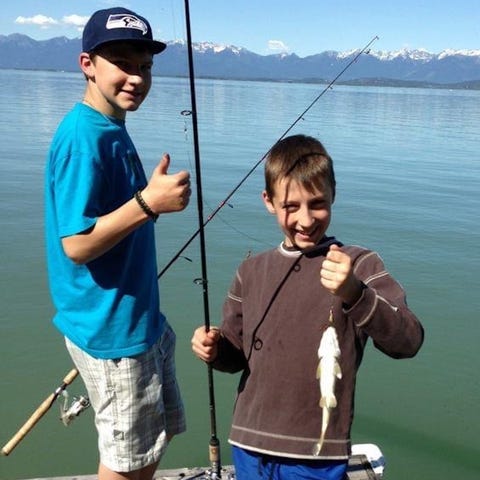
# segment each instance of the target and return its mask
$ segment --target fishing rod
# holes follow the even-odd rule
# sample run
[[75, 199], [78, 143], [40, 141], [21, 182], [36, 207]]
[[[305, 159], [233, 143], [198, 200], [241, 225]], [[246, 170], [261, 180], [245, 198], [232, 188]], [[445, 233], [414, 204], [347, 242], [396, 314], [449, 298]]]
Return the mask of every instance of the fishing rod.
[[[163, 275], [182, 254], [185, 250], [198, 235], [203, 236], [203, 231], [206, 226], [228, 202], [233, 195], [234, 195], [265, 159], [268, 155], [273, 147], [273, 145], [251, 168], [230, 192], [210, 214], [205, 221], [200, 224], [198, 229], [196, 230], [179, 250], [159, 273], [157, 278], [160, 279]], [[310, 103], [301, 114], [300, 113], [297, 117], [275, 142], [276, 143], [284, 138], [303, 118], [328, 90], [330, 90], [337, 81], [357, 60], [363, 53], [369, 53], [370, 47], [380, 37], [374, 36], [347, 64]], [[194, 119], [193, 123], [194, 127], [194, 140], [197, 135], [197, 144], [198, 140], [196, 113], [193, 109], [192, 114]], [[195, 153], [197, 153], [198, 145], [195, 149]], [[192, 54], [189, 51], [189, 58]], [[192, 66], [191, 72], [194, 70]]]
[[[8, 456], [12, 451], [31, 430], [52, 406], [58, 397], [65, 392], [66, 387], [72, 383], [78, 375], [78, 371], [74, 368], [65, 376], [60, 386], [44, 400], [19, 430], [3, 447], [1, 451], [3, 455]], [[89, 406], [88, 400], [81, 396], [80, 400], [75, 402], [69, 410], [64, 409], [62, 413], [62, 419], [65, 425], [68, 425], [73, 418], [73, 416], [78, 416], [79, 413]]]
[[[206, 252], [204, 228], [208, 222], [204, 222], [203, 211], [203, 200], [200, 157], [197, 114], [193, 57], [193, 52], [190, 20], [189, 1], [185, 0], [185, 13], [189, 72], [191, 105], [192, 109], [192, 122], [196, 179], [198, 220], [199, 227], [195, 235], [200, 234], [200, 240], [201, 266], [202, 275], [201, 279], [197, 279], [196, 283], [201, 285], [203, 290], [204, 320], [205, 328], [208, 333], [210, 326], [208, 286]], [[208, 372], [208, 385], [210, 417], [210, 431], [211, 435], [209, 443], [209, 457], [211, 469], [211, 478], [221, 478], [220, 443], [217, 436], [215, 400], [214, 390], [213, 371], [211, 364], [207, 364]]]

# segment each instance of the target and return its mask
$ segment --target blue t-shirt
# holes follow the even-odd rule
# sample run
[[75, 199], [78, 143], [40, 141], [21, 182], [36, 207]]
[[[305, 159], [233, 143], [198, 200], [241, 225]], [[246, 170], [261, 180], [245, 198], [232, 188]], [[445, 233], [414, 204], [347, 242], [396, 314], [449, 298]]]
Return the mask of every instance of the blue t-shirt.
[[144, 171], [133, 144], [126, 130], [124, 121], [106, 116], [83, 104], [77, 104], [63, 119], [53, 139], [47, 160], [45, 183], [46, 209], [46, 239], [48, 268], [51, 294], [57, 312], [53, 320], [58, 329], [75, 344], [94, 357], [107, 359], [134, 356], [147, 350], [162, 335], [165, 319], [160, 312], [153, 222], [145, 223], [103, 255], [85, 265], [76, 265], [64, 253], [61, 238], [87, 231], [95, 225], [97, 218], [116, 209], [132, 198], [136, 191], [145, 187], [147, 183]]

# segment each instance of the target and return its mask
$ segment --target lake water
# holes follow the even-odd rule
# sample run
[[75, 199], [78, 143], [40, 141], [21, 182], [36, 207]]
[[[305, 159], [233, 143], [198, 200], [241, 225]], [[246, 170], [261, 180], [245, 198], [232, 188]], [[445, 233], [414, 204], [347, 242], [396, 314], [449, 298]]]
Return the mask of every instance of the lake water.
[[[319, 136], [335, 161], [339, 189], [330, 232], [346, 243], [361, 244], [378, 250], [392, 273], [407, 289], [409, 304], [425, 325], [426, 339], [422, 350], [413, 360], [393, 361], [369, 346], [358, 380], [353, 441], [378, 443], [387, 458], [387, 480], [477, 480], [480, 471], [479, 416], [480, 265], [480, 91], [467, 91], [333, 86], [291, 132]], [[59, 385], [72, 366], [60, 336], [50, 322], [53, 312], [46, 282], [43, 228], [43, 174], [46, 151], [59, 120], [83, 94], [84, 80], [79, 73], [0, 71], [0, 205], [1, 304], [0, 443], [6, 443], [44, 398]], [[206, 218], [325, 86], [315, 85], [198, 80], [196, 89]], [[163, 308], [178, 334], [178, 375], [187, 408], [188, 432], [174, 440], [161, 464], [165, 468], [208, 464], [209, 416], [206, 367], [190, 354], [190, 338], [194, 328], [203, 322], [202, 289], [193, 282], [202, 272], [196, 239], [160, 279]], [[281, 238], [273, 218], [266, 213], [260, 199], [263, 180], [260, 166], [206, 228], [211, 324], [218, 323], [222, 301], [237, 265], [249, 251], [258, 252], [278, 244]], [[59, 420], [59, 405], [55, 405], [9, 457], [0, 458], [1, 480], [92, 473], [96, 471], [97, 451], [91, 411], [82, 415], [66, 429]], [[149, 173], [165, 150], [172, 156], [171, 171], [193, 168], [191, 118], [180, 113], [190, 107], [188, 82], [182, 79], [155, 78], [153, 90], [140, 111], [130, 115], [126, 124]], [[163, 217], [156, 225], [160, 270], [198, 227], [194, 197], [187, 211]], [[231, 463], [227, 437], [237, 377], [215, 373], [218, 433], [224, 463]], [[84, 393], [80, 379], [68, 388], [71, 395]]]

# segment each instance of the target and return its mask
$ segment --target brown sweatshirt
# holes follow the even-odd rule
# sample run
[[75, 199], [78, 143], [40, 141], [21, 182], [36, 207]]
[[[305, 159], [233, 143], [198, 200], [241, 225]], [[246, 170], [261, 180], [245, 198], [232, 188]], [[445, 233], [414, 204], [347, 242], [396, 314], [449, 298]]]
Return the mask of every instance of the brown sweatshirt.
[[[361, 362], [367, 338], [371, 337], [376, 347], [393, 358], [407, 358], [415, 355], [423, 342], [423, 328], [413, 313], [408, 309], [403, 289], [387, 272], [380, 257], [375, 252], [356, 246], [342, 247], [353, 259], [355, 275], [365, 284], [362, 296], [354, 306], [345, 306], [320, 284], [320, 270], [329, 244], [338, 243], [334, 238], [330, 238], [310, 254], [287, 250], [282, 246], [247, 259], [240, 265], [224, 305], [218, 356], [212, 365], [215, 369], [231, 372], [243, 371], [238, 390], [229, 442], [234, 445], [250, 450], [277, 456], [308, 459], [346, 459], [350, 452], [350, 433], [353, 416], [356, 374]], [[320, 435], [323, 410], [319, 407], [320, 391], [316, 373], [318, 362], [317, 352], [322, 334], [327, 327], [331, 305], [341, 353], [340, 364], [343, 376], [336, 382], [335, 393], [339, 405], [332, 410], [325, 441], [319, 456], [313, 454]]]

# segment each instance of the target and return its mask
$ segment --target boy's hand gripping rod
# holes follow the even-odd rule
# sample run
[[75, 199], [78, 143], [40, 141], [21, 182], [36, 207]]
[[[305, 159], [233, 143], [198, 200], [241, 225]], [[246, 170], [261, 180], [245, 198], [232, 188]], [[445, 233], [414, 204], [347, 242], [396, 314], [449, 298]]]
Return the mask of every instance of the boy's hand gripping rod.
[[76, 369], [72, 369], [65, 377], [61, 385], [52, 393], [47, 397], [18, 431], [3, 447], [1, 451], [3, 455], [7, 456], [30, 431], [43, 416], [51, 407], [60, 394], [65, 390], [68, 385], [72, 383], [79, 373]]

